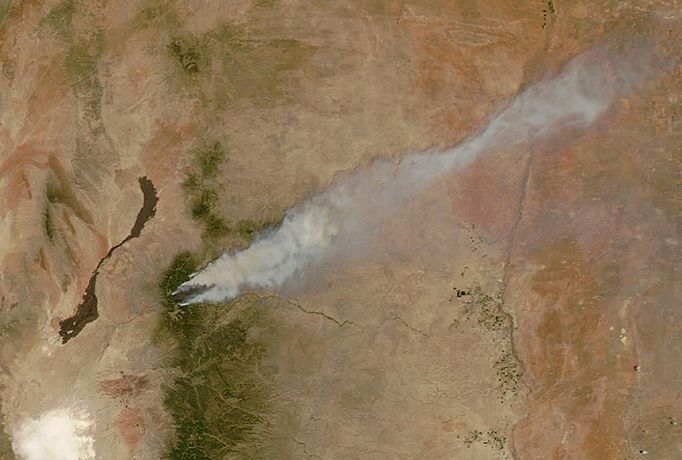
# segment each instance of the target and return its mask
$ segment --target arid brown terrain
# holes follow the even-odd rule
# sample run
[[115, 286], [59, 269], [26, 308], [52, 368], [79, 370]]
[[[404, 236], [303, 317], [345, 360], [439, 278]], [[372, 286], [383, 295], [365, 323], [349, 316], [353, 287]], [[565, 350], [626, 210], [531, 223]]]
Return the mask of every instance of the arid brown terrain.
[[[0, 1], [0, 323], [0, 459], [298, 459], [682, 459], [682, 364], [682, 273], [682, 6], [678, 1], [286, 0], [56, 0]], [[521, 145], [502, 145], [437, 181], [384, 221], [362, 250], [325, 264], [280, 291], [253, 290], [230, 302], [180, 307], [171, 293], [189, 276], [225, 251], [241, 250], [281, 222], [287, 209], [379, 158], [396, 158], [406, 153], [451, 147], [474, 133], [528, 85], [556, 75], [568, 60], [604, 42], [627, 47], [632, 38], [645, 40], [667, 63], [666, 69], [615, 101], [589, 129], [566, 129], [554, 136]]]

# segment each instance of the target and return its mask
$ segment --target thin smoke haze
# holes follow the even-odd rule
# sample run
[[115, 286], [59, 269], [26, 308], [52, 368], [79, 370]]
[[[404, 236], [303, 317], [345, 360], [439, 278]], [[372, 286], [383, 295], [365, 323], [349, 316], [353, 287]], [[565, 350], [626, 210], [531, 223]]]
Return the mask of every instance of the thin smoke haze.
[[371, 234], [382, 221], [408, 200], [439, 178], [457, 168], [464, 168], [479, 156], [502, 146], [507, 147], [550, 137], [567, 128], [586, 129], [595, 123], [617, 98], [648, 80], [661, 75], [668, 65], [656, 52], [653, 43], [629, 41], [604, 44], [571, 60], [557, 76], [531, 85], [517, 95], [478, 132], [451, 149], [411, 154], [395, 160], [377, 160], [368, 167], [338, 180], [327, 189], [289, 210], [278, 228], [259, 236], [250, 247], [240, 252], [223, 254], [178, 288], [176, 294], [184, 305], [201, 302], [218, 302], [233, 299], [245, 289], [274, 289], [292, 281], [320, 263], [346, 251], [357, 249], [371, 239]]

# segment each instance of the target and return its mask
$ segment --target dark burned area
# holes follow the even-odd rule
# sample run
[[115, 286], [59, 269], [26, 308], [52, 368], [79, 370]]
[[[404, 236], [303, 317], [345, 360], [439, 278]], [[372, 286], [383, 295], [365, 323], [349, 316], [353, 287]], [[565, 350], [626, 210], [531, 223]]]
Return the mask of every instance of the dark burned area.
[[64, 344], [79, 334], [87, 324], [98, 318], [98, 300], [96, 294], [96, 283], [100, 268], [107, 261], [114, 251], [133, 238], [139, 237], [143, 228], [147, 221], [155, 215], [158, 198], [153, 182], [146, 177], [139, 177], [140, 188], [143, 194], [143, 204], [138, 214], [130, 233], [126, 238], [116, 245], [110, 248], [106, 254], [100, 261], [92, 274], [82, 300], [76, 309], [76, 313], [72, 316], [60, 321], [60, 326], [59, 333]]
[[472, 294], [471, 293], [469, 290], [462, 290], [457, 288], [453, 288], [454, 291], [457, 298], [460, 298], [464, 296], [468, 296]]

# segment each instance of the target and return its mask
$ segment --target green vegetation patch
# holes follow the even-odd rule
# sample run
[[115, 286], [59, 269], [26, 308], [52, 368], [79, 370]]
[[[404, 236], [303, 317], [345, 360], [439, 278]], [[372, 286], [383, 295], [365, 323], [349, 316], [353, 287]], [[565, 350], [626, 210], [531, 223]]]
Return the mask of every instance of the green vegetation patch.
[[93, 225], [93, 219], [85, 205], [80, 202], [76, 193], [70, 183], [69, 175], [67, 173], [55, 157], [50, 157], [49, 163], [51, 174], [47, 181], [46, 188], [46, 200], [49, 205], [61, 204], [70, 208], [76, 216], [85, 223], [89, 225]]
[[214, 144], [198, 152], [197, 159], [199, 169], [203, 178], [208, 179], [214, 179], [218, 174], [221, 166], [225, 159], [225, 153], [221, 143], [214, 143]]
[[47, 179], [45, 194], [45, 202], [43, 212], [43, 227], [50, 242], [54, 242], [57, 235], [57, 227], [54, 214], [55, 205], [62, 203], [66, 204], [69, 200], [66, 198], [66, 194], [62, 190], [61, 184], [54, 173]]
[[202, 224], [204, 231], [204, 241], [212, 243], [225, 236], [238, 237], [248, 244], [252, 242], [258, 234], [281, 223], [281, 219], [268, 219], [257, 221], [245, 219], [232, 223], [221, 216], [216, 208], [219, 201], [219, 193], [220, 187], [219, 174], [223, 165], [226, 161], [226, 153], [221, 143], [217, 142], [206, 146], [196, 151], [194, 160], [183, 186], [188, 197], [191, 218]]
[[60, 37], [65, 39], [70, 37], [72, 20], [76, 10], [76, 6], [74, 0], [63, 0], [50, 10], [48, 14], [40, 21], [40, 26], [47, 27]]
[[225, 152], [221, 143], [217, 142], [199, 149], [196, 153], [194, 161], [183, 185], [189, 200], [191, 217], [203, 225], [204, 229], [204, 238], [208, 241], [213, 241], [229, 234], [229, 226], [216, 210], [219, 196], [218, 192], [220, 185], [216, 179], [225, 160]]
[[4, 420], [0, 419], [0, 457], [4, 460], [12, 460], [16, 459], [9, 437], [6, 433], [5, 425]]
[[172, 302], [172, 293], [183, 283], [190, 279], [189, 278], [198, 268], [198, 262], [195, 256], [189, 252], [182, 252], [175, 256], [170, 266], [164, 273], [159, 286], [163, 304], [166, 306]]
[[100, 29], [95, 29], [74, 40], [65, 53], [64, 64], [73, 90], [77, 97], [83, 102], [82, 107], [87, 120], [89, 120], [93, 135], [103, 134], [103, 126], [101, 120], [101, 99], [103, 95], [103, 90], [97, 74], [99, 62], [105, 49], [104, 32]]
[[48, 13], [40, 22], [39, 29], [43, 31], [48, 31], [62, 39], [67, 48], [62, 54], [62, 64], [70, 86], [76, 97], [80, 99], [87, 118], [92, 124], [93, 134], [99, 134], [103, 129], [100, 122], [101, 114], [100, 106], [102, 94], [102, 89], [97, 76], [97, 70], [100, 59], [105, 49], [104, 30], [100, 27], [96, 27], [91, 24], [77, 23], [72, 19], [78, 15], [80, 19], [86, 17], [96, 19], [98, 14], [92, 14], [93, 3], [64, 0], [51, 9]]
[[171, 54], [186, 73], [190, 75], [197, 75], [204, 63], [204, 57], [205, 53], [202, 44], [197, 40], [175, 37], [170, 42], [168, 46]]
[[204, 221], [210, 216], [212, 215], [218, 196], [216, 191], [212, 189], [204, 189], [197, 193], [192, 201], [191, 212], [193, 218], [197, 220]]
[[308, 57], [314, 53], [314, 47], [298, 40], [287, 38], [271, 38], [244, 27], [231, 24], [225, 24], [202, 35], [194, 36], [180, 31], [175, 27], [171, 27], [171, 37], [168, 43], [168, 54], [182, 72], [184, 83], [208, 105], [221, 110], [227, 108], [228, 103], [241, 99], [246, 99], [259, 106], [272, 106], [287, 99], [292, 88], [289, 78], [289, 73], [301, 67]]
[[250, 243], [254, 240], [257, 235], [271, 228], [273, 228], [281, 224], [282, 219], [274, 219], [259, 221], [258, 222], [246, 219], [237, 222], [234, 231], [238, 234], [245, 240]]
[[255, 304], [242, 308], [230, 305], [197, 304], [183, 308], [174, 303], [170, 294], [199, 267], [196, 255], [186, 252], [177, 255], [162, 276], [159, 286], [161, 301], [164, 309], [159, 336], [174, 343], [174, 354], [170, 365], [176, 368], [177, 378], [164, 388], [164, 403], [175, 424], [175, 435], [167, 446], [166, 459], [216, 459], [231, 456], [238, 458], [253, 457], [268, 414], [269, 388], [257, 375], [257, 367], [267, 352], [264, 337], [268, 327], [264, 309]]
[[142, 29], [152, 27], [157, 30], [164, 29], [170, 29], [177, 28], [180, 22], [172, 1], [166, 0], [152, 0], [147, 2], [145, 6], [138, 11], [133, 21], [135, 28]]
[[226, 25], [209, 34], [208, 41], [215, 49], [214, 59], [218, 60], [222, 78], [216, 88], [215, 101], [220, 105], [243, 96], [258, 106], [271, 106], [286, 100], [292, 87], [288, 82], [289, 74], [299, 68], [315, 51], [314, 47], [298, 40], [286, 38], [270, 38], [251, 36], [246, 30], [230, 25]]
[[17, 8], [17, 0], [6, 0], [0, 4], [0, 38], [3, 38], [7, 30], [6, 25], [9, 21], [17, 17], [18, 16], [19, 8]]
[[43, 225], [47, 236], [50, 241], [53, 242], [57, 234], [57, 230], [52, 213], [52, 210], [49, 203], [46, 203], [43, 214]]
[[71, 77], [75, 79], [83, 79], [91, 75], [95, 74], [99, 59], [104, 49], [104, 36], [102, 30], [95, 30], [85, 39], [75, 41], [67, 50], [65, 58], [65, 65]]
[[277, 2], [276, 0], [259, 0], [254, 4], [254, 8], [271, 8], [275, 6]]

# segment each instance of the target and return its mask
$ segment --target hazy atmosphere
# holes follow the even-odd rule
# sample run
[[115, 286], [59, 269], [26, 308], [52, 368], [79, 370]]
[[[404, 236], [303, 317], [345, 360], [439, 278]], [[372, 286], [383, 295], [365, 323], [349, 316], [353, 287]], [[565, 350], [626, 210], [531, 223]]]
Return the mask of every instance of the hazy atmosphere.
[[314, 269], [314, 264], [330, 257], [336, 258], [358, 251], [364, 244], [371, 244], [371, 234], [386, 216], [395, 212], [411, 198], [434, 181], [456, 168], [465, 168], [478, 156], [502, 147], [532, 143], [567, 129], [584, 130], [596, 121], [608, 108], [614, 99], [653, 77], [658, 77], [670, 66], [657, 54], [652, 43], [640, 39], [604, 43], [571, 60], [559, 74], [531, 84], [488, 121], [484, 128], [468, 137], [458, 145], [445, 151], [432, 151], [398, 156], [395, 160], [378, 160], [367, 167], [337, 180], [326, 190], [288, 211], [280, 227], [258, 235], [249, 249], [233, 254], [227, 252], [178, 288], [177, 294], [201, 290], [181, 302], [187, 304], [207, 301], [216, 302], [234, 299], [245, 287], [274, 288], [291, 281], [293, 275], [305, 276], [305, 270]]
[[682, 458], [682, 405], [680, 398], [682, 335], [682, 232], [682, 32], [679, 1], [661, 1], [297, 0], [97, 0], [0, 0], [0, 460], [234, 460], [239, 459], [634, 460]]

